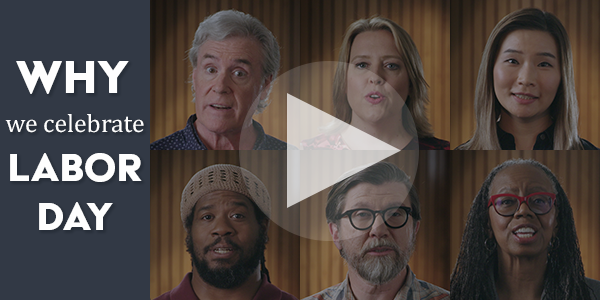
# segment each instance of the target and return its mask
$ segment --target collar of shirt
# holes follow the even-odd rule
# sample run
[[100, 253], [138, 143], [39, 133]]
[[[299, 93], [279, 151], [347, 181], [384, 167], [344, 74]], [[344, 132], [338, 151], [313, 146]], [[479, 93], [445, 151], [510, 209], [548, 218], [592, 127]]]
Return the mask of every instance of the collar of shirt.
[[[439, 288], [435, 289], [434, 286], [426, 282], [417, 280], [415, 275], [407, 264], [406, 268], [407, 270], [407, 276], [404, 285], [399, 289], [394, 298], [394, 300], [411, 300], [434, 299], [445, 299], [449, 295], [437, 292]], [[356, 300], [353, 294], [349, 280], [348, 275], [347, 275], [345, 280], [338, 286], [338, 290], [331, 299], [343, 299]]]
[[[552, 125], [542, 132], [537, 135], [536, 142], [534, 145], [533, 150], [553, 150], [554, 142], [553, 140], [554, 136], [554, 122]], [[497, 123], [496, 125], [498, 138], [500, 146], [502, 150], [515, 150], [516, 148], [514, 137], [513, 135], [501, 129]]]
[[[179, 285], [169, 292], [155, 299], [166, 299], [189, 300], [198, 300], [191, 283], [192, 276], [192, 272], [188, 272], [182, 281]], [[280, 290], [280, 289], [268, 282], [265, 274], [262, 274], [262, 278], [261, 285], [252, 299], [254, 300], [269, 299], [298, 300], [296, 298]], [[171, 295], [169, 297], [165, 295]]]
[[[206, 145], [202, 141], [198, 133], [195, 128], [194, 123], [197, 119], [196, 114], [193, 114], [188, 120], [185, 130], [186, 134], [192, 135], [193, 138], [197, 141], [199, 148], [194, 150], [207, 150]], [[257, 137], [254, 145], [252, 150], [258, 150], [263, 148], [262, 145], [266, 140], [266, 136], [263, 127], [256, 121], [252, 120], [252, 124], [257, 134]]]

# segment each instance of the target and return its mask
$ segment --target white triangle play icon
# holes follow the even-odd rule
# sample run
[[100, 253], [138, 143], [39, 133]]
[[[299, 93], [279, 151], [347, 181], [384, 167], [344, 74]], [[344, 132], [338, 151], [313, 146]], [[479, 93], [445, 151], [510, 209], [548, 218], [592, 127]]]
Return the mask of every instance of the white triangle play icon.
[[350, 170], [356, 172], [388, 157], [400, 151], [400, 150], [353, 127], [287, 93], [287, 135], [288, 143], [302, 149], [301, 142], [323, 134], [335, 134], [343, 131], [345, 139], [350, 139], [362, 145], [359, 150], [332, 151], [328, 150], [287, 150], [287, 208], [323, 190], [350, 175]]

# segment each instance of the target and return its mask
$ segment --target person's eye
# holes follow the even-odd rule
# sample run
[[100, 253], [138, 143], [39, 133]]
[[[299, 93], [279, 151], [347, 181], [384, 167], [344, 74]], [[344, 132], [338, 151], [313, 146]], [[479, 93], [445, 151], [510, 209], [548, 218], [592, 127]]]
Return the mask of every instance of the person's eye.
[[246, 217], [242, 214], [236, 213], [231, 216], [234, 219], [243, 219]]
[[205, 69], [207, 73], [211, 74], [215, 74], [217, 73], [217, 69], [214, 67], [208, 67]]
[[355, 66], [358, 69], [364, 69], [368, 66], [367, 63], [363, 62], [358, 62], [360, 63], [356, 63]]
[[371, 216], [371, 213], [369, 211], [361, 210], [359, 211], [357, 211], [354, 213], [354, 217], [363, 218], [367, 218]]
[[545, 200], [542, 198], [536, 198], [529, 200], [534, 202], [532, 203], [538, 204], [545, 203]]
[[385, 67], [390, 70], [396, 70], [400, 69], [400, 65], [395, 63], [388, 63], [390, 64], [386, 64]]
[[529, 201], [536, 204], [543, 204], [552, 202], [550, 197], [539, 196], [538, 196], [531, 198]]
[[510, 64], [519, 64], [519, 62], [515, 59], [510, 58], [510, 59], [505, 60], [505, 62], [508, 62]]
[[552, 64], [551, 64], [547, 62], [542, 62], [537, 66], [544, 67], [552, 67]]
[[508, 198], [504, 199], [503, 198], [500, 202], [501, 205], [509, 206], [514, 204], [516, 203], [516, 199]]
[[247, 75], [247, 72], [246, 72], [242, 70], [235, 70], [233, 73], [234, 76], [237, 77], [243, 77]]
[[208, 221], [213, 219], [214, 217], [212, 215], [208, 214], [203, 216], [202, 215], [201, 219], [204, 220]]

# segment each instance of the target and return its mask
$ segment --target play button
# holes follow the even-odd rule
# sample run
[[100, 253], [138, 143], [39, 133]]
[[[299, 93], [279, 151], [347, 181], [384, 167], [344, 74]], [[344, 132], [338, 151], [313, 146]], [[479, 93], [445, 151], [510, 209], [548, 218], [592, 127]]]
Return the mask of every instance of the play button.
[[395, 148], [352, 126], [287, 93], [287, 115], [288, 135], [289, 139], [297, 141], [307, 140], [320, 134], [320, 129], [331, 124], [342, 128], [346, 137], [350, 136], [354, 140], [360, 140], [364, 148], [357, 150], [336, 151], [324, 150], [287, 150], [287, 208], [323, 190], [350, 175], [346, 173], [350, 170], [356, 170], [360, 167], [365, 168], [400, 151]]
[[[325, 220], [326, 190], [334, 184], [371, 165], [386, 159], [393, 162], [406, 172], [410, 178], [414, 178], [418, 161], [418, 151], [402, 151], [363, 131], [333, 116], [333, 95], [335, 69], [342, 63], [336, 62], [321, 62], [304, 65], [291, 70], [279, 76], [274, 84], [270, 99], [274, 102], [287, 103], [287, 164], [286, 182], [286, 199], [272, 199], [279, 202], [277, 211], [272, 211], [271, 220], [288, 231], [303, 237], [318, 240], [329, 240], [328, 234], [323, 234], [322, 230], [327, 228]], [[387, 109], [399, 107], [384, 102], [401, 101], [400, 107], [404, 106], [404, 100], [385, 82], [376, 87], [384, 96], [382, 101], [368, 101], [377, 113], [377, 103], [383, 103]], [[360, 91], [360, 96], [367, 95], [373, 86], [365, 85], [365, 91]], [[377, 76], [365, 71], [363, 75], [366, 79]], [[240, 160], [241, 167], [253, 162]], [[306, 222], [313, 228], [321, 228], [317, 230], [306, 228]], [[370, 104], [358, 103], [363, 107], [370, 108]], [[399, 112], [397, 118], [401, 119], [403, 113]], [[410, 164], [409, 168], [402, 167]], [[347, 68], [353, 66], [345, 64]]]

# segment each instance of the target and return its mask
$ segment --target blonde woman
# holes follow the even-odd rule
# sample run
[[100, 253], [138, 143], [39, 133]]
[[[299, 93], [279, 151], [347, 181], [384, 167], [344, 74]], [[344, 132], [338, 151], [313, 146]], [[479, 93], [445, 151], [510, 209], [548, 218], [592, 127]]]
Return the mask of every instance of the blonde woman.
[[473, 138], [456, 149], [460, 150], [562, 150], [597, 149], [594, 145], [578, 136], [578, 107], [574, 81], [573, 62], [570, 44], [566, 30], [554, 15], [534, 8], [528, 8], [513, 12], [502, 19], [492, 31], [485, 47], [477, 81], [475, 96], [475, 107], [477, 126]]
[[[354, 21], [348, 28], [342, 44], [339, 56], [340, 63], [335, 73], [333, 99], [336, 118], [398, 149], [441, 149], [449, 149], [449, 142], [435, 138], [426, 114], [426, 106], [428, 102], [427, 90], [428, 86], [424, 78], [422, 64], [416, 46], [406, 31], [389, 19], [378, 17]], [[343, 126], [333, 126], [333, 128], [314, 138], [302, 141], [302, 149], [330, 149], [337, 150], [352, 149], [356, 150], [365, 148], [360, 141], [354, 139]]]

